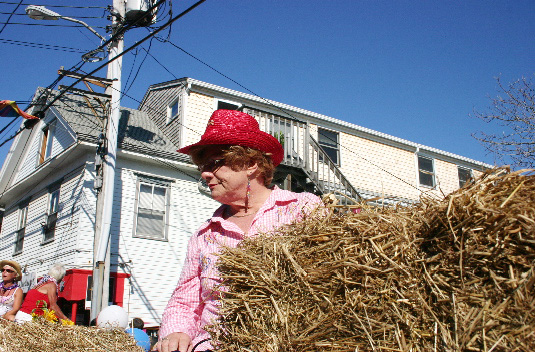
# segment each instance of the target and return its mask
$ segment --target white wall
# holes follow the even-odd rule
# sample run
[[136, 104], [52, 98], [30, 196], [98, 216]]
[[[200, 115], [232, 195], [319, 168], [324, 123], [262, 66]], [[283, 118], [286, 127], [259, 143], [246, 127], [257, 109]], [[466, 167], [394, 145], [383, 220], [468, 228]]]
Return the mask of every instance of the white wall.
[[[177, 283], [185, 256], [185, 252], [189, 238], [196, 230], [202, 222], [209, 218], [219, 204], [198, 191], [196, 181], [175, 169], [131, 161], [119, 160], [118, 164], [113, 218], [112, 223], [112, 240], [111, 251], [112, 271], [116, 271], [114, 264], [119, 266], [118, 271], [132, 274], [125, 286], [124, 307], [129, 313], [130, 317], [141, 317], [147, 326], [159, 326], [162, 313]], [[134, 213], [136, 185], [136, 173], [162, 177], [174, 180], [170, 192], [169, 232], [167, 241], [133, 237]], [[196, 175], [197, 171], [191, 168], [189, 174]]]
[[85, 171], [85, 163], [83, 162], [77, 166], [67, 165], [62, 169], [56, 169], [57, 179], [61, 178], [61, 173], [66, 173], [60, 187], [59, 209], [54, 241], [43, 244], [43, 233], [41, 224], [46, 223], [48, 203], [48, 180], [38, 184], [26, 195], [20, 195], [22, 200], [29, 199], [27, 222], [22, 253], [13, 256], [18, 220], [18, 203], [8, 205], [2, 226], [1, 235], [2, 244], [0, 248], [0, 257], [15, 260], [23, 267], [27, 266], [28, 272], [36, 272], [38, 276], [46, 273], [52, 264], [58, 262], [65, 264], [67, 269], [77, 266], [77, 257], [80, 251], [77, 245], [79, 212], [83, 187], [83, 178]]
[[41, 131], [45, 125], [55, 119], [55, 125], [54, 132], [52, 136], [52, 140], [50, 156], [50, 160], [61, 153], [75, 142], [75, 137], [72, 131], [64, 121], [56, 116], [53, 112], [48, 112], [44, 120], [40, 121], [37, 125], [33, 127], [32, 135], [28, 142], [29, 147], [23, 157], [23, 161], [19, 167], [15, 180], [17, 182], [25, 178], [38, 168], [43, 167], [48, 163], [46, 159], [42, 164], [38, 164], [38, 159], [40, 151], [43, 132]]

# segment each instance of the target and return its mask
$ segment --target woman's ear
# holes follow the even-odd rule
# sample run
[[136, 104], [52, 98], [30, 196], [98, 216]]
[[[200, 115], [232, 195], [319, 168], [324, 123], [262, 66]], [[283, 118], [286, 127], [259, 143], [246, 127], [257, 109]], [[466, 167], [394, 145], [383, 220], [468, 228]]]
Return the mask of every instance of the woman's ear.
[[258, 169], [258, 164], [255, 162], [254, 161], [247, 169], [247, 176], [250, 177], [254, 175]]

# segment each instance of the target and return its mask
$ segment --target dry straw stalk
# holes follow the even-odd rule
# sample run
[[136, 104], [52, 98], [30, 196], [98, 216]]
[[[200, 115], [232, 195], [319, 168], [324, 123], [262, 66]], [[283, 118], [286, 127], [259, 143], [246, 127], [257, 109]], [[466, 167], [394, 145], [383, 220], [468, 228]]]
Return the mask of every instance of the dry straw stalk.
[[502, 168], [487, 173], [480, 179], [449, 195], [442, 200], [424, 199], [416, 206], [391, 208], [373, 208], [362, 204], [359, 212], [333, 206], [320, 210], [320, 216], [313, 215], [303, 222], [288, 227], [276, 234], [265, 234], [243, 241], [237, 249], [225, 248], [219, 256], [219, 269], [225, 284], [221, 307], [222, 319], [212, 329], [217, 351], [299, 352], [312, 351], [535, 351], [535, 297], [534, 293], [535, 233], [535, 176]]

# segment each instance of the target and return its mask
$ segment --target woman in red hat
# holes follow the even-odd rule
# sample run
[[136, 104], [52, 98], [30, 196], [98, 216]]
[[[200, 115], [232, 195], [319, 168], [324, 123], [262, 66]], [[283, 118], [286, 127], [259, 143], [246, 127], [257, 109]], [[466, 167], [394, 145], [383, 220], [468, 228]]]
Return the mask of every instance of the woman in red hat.
[[212, 350], [210, 335], [202, 328], [208, 324], [212, 324], [218, 317], [217, 287], [221, 284], [215, 265], [217, 258], [216, 254], [222, 246], [236, 247], [241, 240], [258, 233], [271, 231], [283, 225], [300, 220], [321, 204], [321, 200], [315, 195], [308, 193], [295, 193], [270, 186], [276, 166], [282, 161], [284, 150], [276, 138], [260, 130], [258, 123], [253, 117], [243, 112], [228, 110], [218, 110], [213, 113], [199, 142], [183, 148], [177, 151], [190, 155], [210, 189], [211, 197], [223, 204], [214, 212], [211, 219], [204, 223], [190, 239], [186, 258], [178, 284], [164, 312], [159, 333], [160, 340], [156, 346], [157, 350], [163, 352], [179, 351], [183, 352]]

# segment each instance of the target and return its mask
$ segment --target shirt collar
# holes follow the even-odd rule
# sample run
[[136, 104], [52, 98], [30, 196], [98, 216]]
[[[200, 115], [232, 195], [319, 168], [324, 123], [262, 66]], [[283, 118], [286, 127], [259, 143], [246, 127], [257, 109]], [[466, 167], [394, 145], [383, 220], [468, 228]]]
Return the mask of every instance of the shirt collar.
[[[293, 202], [298, 200], [296, 193], [286, 190], [281, 189], [276, 184], [272, 188], [272, 192], [265, 202], [260, 208], [258, 212], [262, 213], [280, 204]], [[200, 230], [202, 231], [212, 223], [220, 223], [224, 221], [223, 217], [223, 213], [227, 205], [223, 204], [213, 213], [213, 216], [201, 226]]]

